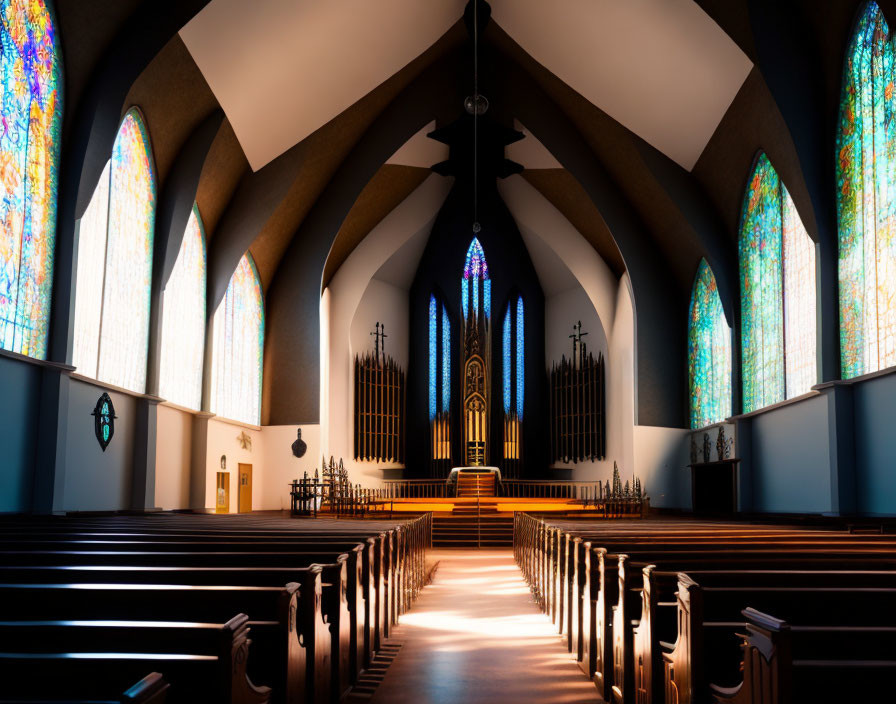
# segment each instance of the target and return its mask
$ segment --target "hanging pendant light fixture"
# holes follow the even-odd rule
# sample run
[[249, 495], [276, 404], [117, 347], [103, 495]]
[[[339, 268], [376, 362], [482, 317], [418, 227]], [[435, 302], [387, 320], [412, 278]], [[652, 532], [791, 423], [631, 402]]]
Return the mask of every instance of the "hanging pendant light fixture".
[[472, 0], [473, 8], [473, 94], [465, 98], [464, 105], [465, 111], [473, 117], [473, 217], [472, 230], [475, 235], [481, 231], [481, 226], [478, 220], [478, 117], [486, 112], [488, 108], [488, 100], [479, 93], [478, 78], [478, 51], [479, 37], [478, 32], [479, 0]]

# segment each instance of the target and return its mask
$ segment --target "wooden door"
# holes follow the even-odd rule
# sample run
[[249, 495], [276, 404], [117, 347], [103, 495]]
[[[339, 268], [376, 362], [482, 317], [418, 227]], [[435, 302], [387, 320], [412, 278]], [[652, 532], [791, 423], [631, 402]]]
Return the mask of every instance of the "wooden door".
[[252, 465], [240, 463], [238, 466], [239, 488], [238, 493], [239, 509], [239, 513], [252, 512]]

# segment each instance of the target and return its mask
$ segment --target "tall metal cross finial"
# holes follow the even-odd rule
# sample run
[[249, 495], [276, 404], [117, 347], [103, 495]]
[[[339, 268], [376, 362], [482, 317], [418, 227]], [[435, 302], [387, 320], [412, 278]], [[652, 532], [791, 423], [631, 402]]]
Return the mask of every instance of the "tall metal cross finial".
[[573, 340], [573, 357], [574, 363], [578, 363], [578, 357], [577, 352], [579, 352], [582, 345], [582, 338], [590, 333], [583, 333], [581, 320], [579, 320], [576, 325], [573, 326], [574, 334], [568, 336]]
[[385, 338], [388, 337], [385, 333], [385, 326], [378, 321], [376, 322], [376, 331], [369, 334], [375, 337], [375, 355], [377, 359], [379, 359], [381, 347], [382, 344], [382, 348], [383, 356], [385, 353]]

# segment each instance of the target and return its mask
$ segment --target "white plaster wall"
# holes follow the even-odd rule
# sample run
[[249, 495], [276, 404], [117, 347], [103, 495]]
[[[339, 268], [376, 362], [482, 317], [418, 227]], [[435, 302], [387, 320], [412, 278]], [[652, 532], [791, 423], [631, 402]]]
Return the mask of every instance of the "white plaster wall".
[[[634, 460], [633, 469], [636, 476], [641, 479], [642, 488], [650, 498], [651, 507], [691, 509], [690, 483], [688, 430], [684, 429], [634, 425], [633, 452]], [[633, 475], [620, 469], [623, 481]]]
[[104, 453], [95, 437], [93, 410], [98, 399], [106, 388], [73, 377], [70, 387], [63, 505], [65, 511], [110, 511], [130, 508], [137, 399], [133, 396], [115, 391], [108, 391], [116, 414], [113, 438]]
[[370, 333], [374, 331], [377, 322], [384, 324], [387, 337], [385, 343], [385, 353], [406, 369], [408, 364], [409, 344], [409, 303], [407, 290], [377, 279], [371, 279], [360, 301], [351, 324], [350, 337], [352, 361], [356, 355], [374, 351], [374, 338]]
[[[315, 468], [319, 468], [321, 459], [320, 444], [320, 424], [296, 426], [263, 426], [261, 432], [261, 464], [263, 468], [261, 479], [254, 480], [253, 505], [254, 510], [290, 510], [289, 485], [293, 479], [301, 478], [306, 471], [312, 476]], [[292, 452], [292, 445], [296, 440], [299, 427], [302, 431], [302, 439], [307, 445], [306, 454], [301, 458], [296, 458]]]
[[[230, 513], [238, 513], [238, 463], [251, 464], [253, 469], [253, 510], [261, 510], [262, 494], [258, 489], [265, 483], [264, 453], [261, 440], [262, 432], [260, 428], [221, 420], [213, 416], [208, 422], [208, 440], [206, 450], [206, 489], [205, 508], [214, 510], [217, 471], [226, 471], [230, 473]], [[252, 439], [251, 448], [242, 448], [238, 439], [243, 431]], [[222, 470], [220, 465], [221, 455], [226, 455], [226, 469]]]
[[167, 510], [190, 509], [190, 483], [193, 413], [165, 404], [160, 404], [157, 408], [156, 465], [155, 476], [155, 506]]
[[[321, 383], [321, 418], [325, 419], [320, 438], [321, 453], [343, 459], [350, 473], [351, 481], [366, 486], [378, 486], [383, 478], [383, 466], [369, 463], [357, 464], [353, 462], [351, 405], [352, 383], [352, 324], [374, 276], [396, 250], [422, 231], [428, 232], [451, 186], [451, 180], [432, 174], [371, 231], [340, 267], [322, 296], [321, 309], [322, 378]], [[407, 335], [407, 303], [405, 294], [403, 331]], [[372, 290], [384, 294], [385, 290], [375, 285]], [[385, 300], [395, 300], [387, 295]], [[370, 305], [377, 306], [376, 299]], [[393, 330], [399, 330], [397, 322]]]

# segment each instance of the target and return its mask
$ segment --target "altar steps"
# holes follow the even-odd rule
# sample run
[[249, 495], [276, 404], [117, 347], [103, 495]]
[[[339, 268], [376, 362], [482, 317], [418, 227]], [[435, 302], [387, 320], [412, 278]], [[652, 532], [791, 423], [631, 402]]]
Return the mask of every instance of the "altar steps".
[[456, 547], [460, 548], [493, 547], [510, 547], [513, 543], [513, 513], [499, 513], [493, 505], [490, 510], [483, 509], [479, 514], [474, 505], [472, 512], [468, 509], [449, 513], [433, 513], [433, 547]]
[[480, 472], [463, 470], [458, 473], [457, 480], [457, 497], [494, 497], [496, 493], [495, 475], [491, 472]]

